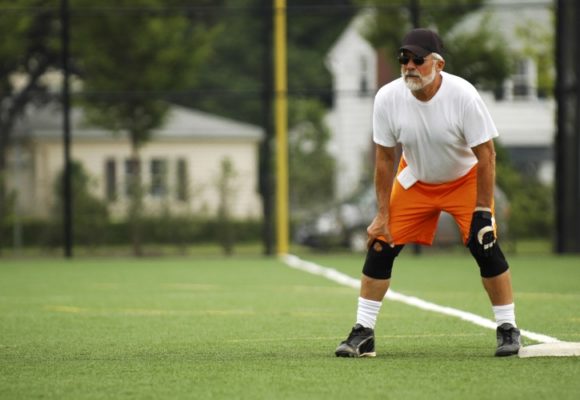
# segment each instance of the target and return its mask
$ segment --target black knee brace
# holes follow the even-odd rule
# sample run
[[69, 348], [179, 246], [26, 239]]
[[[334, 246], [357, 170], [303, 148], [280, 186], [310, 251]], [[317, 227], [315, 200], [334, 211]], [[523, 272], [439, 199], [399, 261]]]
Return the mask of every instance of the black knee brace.
[[370, 278], [379, 279], [390, 279], [393, 265], [395, 258], [400, 252], [405, 245], [398, 245], [393, 248], [383, 241], [379, 240], [375, 240], [372, 244], [367, 253], [362, 273]]
[[491, 278], [499, 275], [508, 270], [509, 266], [507, 261], [504, 256], [504, 255], [499, 246], [499, 243], [496, 242], [492, 249], [492, 253], [490, 256], [486, 257], [479, 255], [470, 249], [470, 250], [478, 265], [480, 269], [480, 273], [481, 277], [487, 278]]

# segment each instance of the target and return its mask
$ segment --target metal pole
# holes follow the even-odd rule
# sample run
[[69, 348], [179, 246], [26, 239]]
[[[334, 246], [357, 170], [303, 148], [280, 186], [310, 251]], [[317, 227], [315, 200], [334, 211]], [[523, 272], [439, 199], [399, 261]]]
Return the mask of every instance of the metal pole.
[[556, 93], [557, 105], [556, 164], [556, 174], [555, 178], [556, 190], [555, 202], [556, 206], [556, 231], [555, 252], [560, 253], [580, 253], [580, 247], [580, 192], [580, 83], [580, 44], [576, 39], [580, 33], [578, 22], [580, 15], [580, 7], [577, 2], [561, 0], [557, 2], [556, 42], [556, 62], [557, 72]]
[[[420, 9], [419, 0], [410, 0], [409, 8], [411, 19], [412, 26], [416, 29], [420, 27]], [[413, 252], [415, 255], [419, 255], [423, 252], [420, 244], [413, 244]]]
[[277, 249], [278, 254], [285, 254], [289, 251], [288, 184], [288, 167], [287, 112], [287, 65], [286, 42], [286, 0], [274, 0], [274, 25], [275, 29], [274, 42], [275, 66], [275, 117], [276, 139], [276, 181]]
[[62, 73], [63, 77], [62, 88], [63, 128], [64, 172], [63, 177], [63, 226], [64, 254], [67, 259], [72, 257], [73, 238], [72, 235], [72, 188], [71, 165], [70, 149], [71, 143], [70, 120], [70, 92], [69, 77], [70, 73], [69, 66], [69, 9], [68, 0], [61, 0], [61, 8], [60, 12], [61, 22], [61, 41]]
[[410, 4], [409, 6], [411, 18], [411, 21], [413, 28], [420, 28], [420, 8], [419, 1], [421, 0], [410, 0]]
[[565, 241], [566, 234], [565, 229], [565, 209], [566, 205], [564, 199], [566, 194], [565, 187], [559, 180], [565, 181], [565, 145], [564, 136], [566, 115], [564, 101], [565, 97], [563, 77], [565, 72], [565, 62], [560, 58], [565, 55], [563, 46], [565, 18], [564, 18], [565, 6], [563, 0], [558, 0], [556, 11], [556, 36], [555, 50], [556, 70], [556, 82], [555, 95], [557, 103], [557, 128], [555, 148], [555, 162], [556, 166], [555, 170], [556, 174], [554, 178], [555, 186], [554, 200], [555, 204], [555, 253], [564, 253], [566, 248]]
[[272, 156], [272, 106], [273, 92], [272, 63], [273, 10], [271, 0], [263, 0], [263, 49], [262, 71], [264, 84], [262, 94], [262, 124], [265, 135], [260, 145], [259, 173], [260, 191], [262, 199], [263, 219], [262, 239], [264, 247], [264, 255], [274, 255], [274, 241], [275, 235], [274, 222], [274, 204]]

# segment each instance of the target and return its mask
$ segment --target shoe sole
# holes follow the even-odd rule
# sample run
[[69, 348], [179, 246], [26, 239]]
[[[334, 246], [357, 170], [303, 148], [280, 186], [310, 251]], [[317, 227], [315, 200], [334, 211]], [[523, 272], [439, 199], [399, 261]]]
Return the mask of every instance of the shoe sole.
[[376, 357], [376, 352], [371, 352], [363, 353], [359, 355], [355, 353], [345, 352], [337, 352], [335, 353], [337, 357], [353, 358], [372, 357]]
[[498, 357], [504, 357], [508, 356], [517, 355], [519, 351], [519, 347], [517, 350], [508, 350], [496, 351], [495, 356]]

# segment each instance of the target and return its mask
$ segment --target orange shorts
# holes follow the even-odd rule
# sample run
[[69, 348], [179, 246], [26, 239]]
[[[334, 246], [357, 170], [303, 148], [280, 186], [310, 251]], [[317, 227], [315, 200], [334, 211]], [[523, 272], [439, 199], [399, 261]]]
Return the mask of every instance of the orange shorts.
[[[396, 244], [417, 243], [431, 246], [434, 238], [440, 213], [444, 211], [452, 215], [459, 227], [464, 245], [467, 241], [473, 212], [476, 204], [477, 186], [477, 168], [475, 165], [466, 175], [453, 181], [441, 184], [429, 184], [418, 181], [406, 191], [395, 178], [390, 201], [390, 220], [389, 224], [392, 237]], [[398, 170], [399, 173], [406, 165], [402, 158]]]

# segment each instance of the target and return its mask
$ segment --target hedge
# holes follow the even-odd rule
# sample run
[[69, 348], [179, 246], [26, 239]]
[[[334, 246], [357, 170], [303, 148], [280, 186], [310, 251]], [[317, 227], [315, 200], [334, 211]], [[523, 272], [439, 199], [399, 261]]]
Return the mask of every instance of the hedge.
[[[160, 218], [147, 217], [141, 220], [140, 225], [141, 240], [143, 244], [189, 244], [218, 242], [222, 240], [225, 231], [222, 223], [216, 219], [194, 218]], [[126, 245], [131, 243], [130, 227], [128, 221], [115, 222], [103, 221], [96, 223], [93, 220], [91, 224], [73, 223], [73, 234], [75, 245]], [[21, 241], [23, 246], [55, 246], [62, 243], [63, 232], [62, 224], [44, 220], [28, 219], [20, 222], [19, 227]], [[233, 239], [235, 243], [258, 241], [262, 238], [262, 220], [237, 220], [229, 222]], [[14, 236], [14, 226], [10, 224], [3, 224], [3, 236], [7, 242], [2, 247], [10, 246]]]

